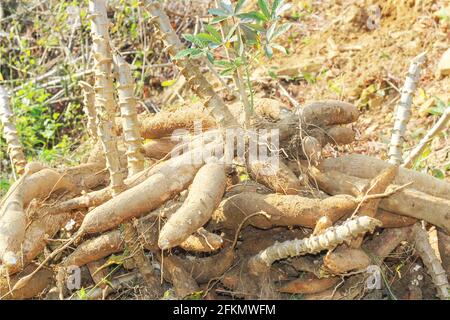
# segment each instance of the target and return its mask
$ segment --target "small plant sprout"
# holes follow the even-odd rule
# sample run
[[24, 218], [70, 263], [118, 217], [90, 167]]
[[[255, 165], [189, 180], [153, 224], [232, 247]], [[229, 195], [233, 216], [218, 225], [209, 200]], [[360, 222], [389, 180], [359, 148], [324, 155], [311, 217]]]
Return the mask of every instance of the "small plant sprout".
[[250, 79], [252, 64], [263, 54], [270, 59], [273, 55], [274, 49], [287, 54], [287, 50], [282, 46], [274, 42], [291, 27], [288, 23], [282, 24], [279, 20], [282, 13], [290, 8], [290, 4], [284, 4], [282, 0], [276, 0], [270, 5], [267, 0], [258, 0], [258, 10], [246, 12], [243, 11], [245, 0], [239, 0], [234, 5], [228, 0], [220, 0], [217, 8], [210, 9], [209, 13], [215, 17], [206, 26], [205, 24], [202, 32], [195, 34], [184, 34], [183, 38], [192, 44], [192, 47], [179, 51], [173, 59], [189, 58], [194, 59], [206, 57], [209, 61], [221, 70], [220, 75], [225, 76], [231, 76], [239, 92], [239, 96], [244, 107], [245, 120], [243, 125], [248, 126], [250, 116], [253, 111], [254, 103], [252, 85]]

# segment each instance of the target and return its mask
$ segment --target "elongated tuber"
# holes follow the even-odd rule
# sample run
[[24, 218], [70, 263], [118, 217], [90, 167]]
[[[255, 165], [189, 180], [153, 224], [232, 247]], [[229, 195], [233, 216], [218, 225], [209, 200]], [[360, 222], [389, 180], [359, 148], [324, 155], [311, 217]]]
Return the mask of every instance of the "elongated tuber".
[[273, 166], [271, 163], [262, 161], [254, 161], [248, 165], [250, 172], [253, 179], [269, 188], [278, 193], [284, 194], [288, 194], [292, 195], [298, 193], [302, 186], [299, 179], [295, 175], [282, 161], [278, 161], [278, 166]]
[[[205, 224], [211, 217], [213, 211], [219, 203], [225, 190], [226, 182], [225, 170], [222, 164], [211, 163], [205, 165], [199, 170], [194, 179], [187, 198], [180, 209], [171, 216], [163, 227], [160, 233], [158, 243], [159, 247], [164, 250], [175, 246], [181, 243], [190, 235]], [[210, 181], [214, 183], [208, 188], [206, 188]]]
[[323, 126], [339, 124], [345, 124], [353, 122], [357, 120], [359, 115], [357, 108], [353, 105], [349, 103], [344, 102], [335, 100], [325, 100], [323, 101], [315, 101], [304, 106], [301, 113], [303, 119], [306, 124], [312, 124], [316, 126]]
[[51, 169], [43, 169], [33, 174], [29, 175], [18, 181], [10, 188], [13, 190], [7, 197], [0, 211], [0, 259], [4, 265], [14, 265], [18, 263], [18, 254], [21, 250], [25, 235], [27, 220], [25, 209], [32, 199], [41, 199], [48, 196], [53, 192], [59, 190], [64, 189], [68, 191], [75, 191], [76, 187], [70, 181]]
[[[319, 168], [322, 172], [327, 172], [331, 170], [335, 170], [349, 175], [367, 179], [372, 179], [382, 170], [388, 167], [390, 164], [382, 160], [368, 156], [359, 154], [352, 154], [336, 158], [329, 158], [322, 161]], [[423, 173], [404, 168], [400, 168], [393, 184], [402, 185], [412, 182], [414, 183], [409, 187], [433, 196], [445, 199], [450, 199], [450, 183], [438, 179]]]
[[[424, 220], [442, 228], [450, 233], [450, 221], [448, 214], [450, 211], [450, 201], [445, 198], [439, 198], [411, 188], [406, 188], [400, 190], [388, 197], [382, 199], [379, 204], [380, 208], [390, 212], [418, 219]], [[312, 172], [314, 181], [318, 184], [321, 189], [329, 194], [335, 195], [346, 194], [352, 194], [357, 195], [361, 193], [368, 181], [368, 180], [355, 177], [332, 170], [324, 172]], [[403, 168], [400, 168], [397, 177], [401, 174]]]
[[336, 286], [339, 281], [339, 279], [335, 277], [325, 278], [320, 279], [313, 276], [312, 277], [302, 278], [296, 279], [283, 284], [277, 289], [279, 292], [295, 294], [313, 294], [321, 292], [333, 287]]
[[242, 222], [244, 218], [258, 212], [263, 212], [269, 215], [270, 219], [262, 215], [257, 215], [248, 219], [247, 223], [259, 228], [267, 229], [276, 226], [289, 226], [298, 225], [313, 228], [322, 216], [328, 216], [333, 223], [346, 215], [352, 213], [355, 209], [358, 203], [357, 199], [347, 195], [341, 195], [328, 198], [323, 200], [307, 198], [293, 195], [286, 195], [270, 194], [266, 195], [244, 192], [223, 200], [213, 215], [213, 223], [218, 227], [233, 229]]
[[22, 272], [18, 274], [13, 276], [9, 281], [5, 278], [0, 278], [0, 299], [9, 299], [13, 300], [24, 299], [29, 299], [37, 296], [45, 290], [48, 287], [52, 284], [53, 280], [53, 273], [47, 269], [43, 269], [39, 270], [26, 287], [21, 288], [17, 290], [10, 291], [10, 287], [14, 286], [20, 278], [29, 274], [36, 269], [36, 265], [29, 265]]

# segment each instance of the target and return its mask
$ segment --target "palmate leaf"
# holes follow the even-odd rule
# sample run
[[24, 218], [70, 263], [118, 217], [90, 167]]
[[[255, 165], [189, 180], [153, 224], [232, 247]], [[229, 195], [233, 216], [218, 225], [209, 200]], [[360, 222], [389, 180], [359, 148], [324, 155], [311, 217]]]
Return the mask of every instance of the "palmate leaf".
[[181, 59], [190, 55], [195, 49], [193, 48], [187, 48], [189, 49], [184, 49], [178, 52], [173, 58], [174, 60]]
[[196, 36], [198, 35], [188, 34], [183, 34], [182, 37], [186, 40], [196, 45], [197, 47], [204, 48], [207, 46], [208, 42], [209, 41], [202, 40], [201, 37]]
[[[254, 12], [242, 13], [237, 15], [240, 19], [247, 20], [251, 20], [259, 22], [264, 22], [268, 21], [268, 18], [266, 16], [259, 12], [253, 11]], [[247, 21], [242, 21], [245, 22]]]
[[217, 44], [222, 42], [222, 38], [221, 35], [213, 26], [209, 25], [205, 25], [205, 30], [209, 32], [209, 34], [215, 38]]
[[267, 19], [270, 19], [271, 15], [268, 8], [268, 4], [266, 0], [258, 0], [258, 5], [264, 15]]
[[222, 0], [220, 1], [219, 2], [219, 6], [231, 15], [233, 14], [233, 8], [230, 0]]
[[279, 7], [282, 5], [283, 1], [284, 0], [274, 0], [271, 11], [270, 16], [273, 20], [274, 19], [276, 18], [276, 14]]
[[222, 9], [216, 8], [212, 8], [208, 10], [208, 14], [209, 13], [212, 15], [220, 17], [225, 17], [225, 18], [230, 16], [230, 14], [226, 11]]
[[196, 35], [196, 38], [202, 41], [216, 43], [216, 44], [220, 44], [221, 43], [219, 38], [219, 41], [213, 36], [211, 34], [205, 33], [200, 33]]
[[271, 46], [267, 45], [265, 45], [264, 48], [265, 55], [269, 58], [271, 58], [273, 55], [273, 51]]
[[287, 49], [284, 47], [278, 44], [270, 44], [270, 48], [271, 46], [272, 48], [277, 50], [285, 54], [288, 54]]
[[220, 17], [216, 17], [211, 20], [210, 24], [216, 24], [229, 18], [227, 17], [229, 16], [218, 16]]
[[247, 0], [238, 0], [238, 1], [235, 8], [234, 12], [235, 14], [239, 13], [240, 10], [246, 1]]

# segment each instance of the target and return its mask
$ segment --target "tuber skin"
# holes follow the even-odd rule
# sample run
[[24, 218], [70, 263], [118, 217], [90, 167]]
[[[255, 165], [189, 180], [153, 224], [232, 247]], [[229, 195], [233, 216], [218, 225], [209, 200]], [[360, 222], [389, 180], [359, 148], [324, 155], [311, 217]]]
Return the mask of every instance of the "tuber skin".
[[359, 115], [358, 109], [353, 105], [349, 103], [344, 102], [335, 100], [325, 100], [323, 101], [316, 101], [307, 104], [303, 107], [302, 112], [302, 116], [303, 120], [307, 125], [312, 124], [318, 126], [325, 126], [339, 124], [345, 124], [354, 122], [358, 119]]
[[182, 259], [176, 256], [172, 256], [173, 259], [178, 261], [183, 267], [199, 284], [208, 283], [209, 281], [222, 275], [229, 269], [230, 269], [234, 261], [234, 254], [232, 248], [226, 248], [217, 254], [212, 256], [201, 258], [186, 259]]
[[306, 278], [299, 278], [288, 282], [283, 284], [277, 288], [277, 291], [285, 293], [298, 294], [313, 294], [321, 292], [331, 288], [337, 285], [340, 279], [336, 277], [325, 278], [319, 279], [314, 276], [310, 276]]
[[11, 191], [4, 201], [3, 205], [0, 209], [0, 260], [5, 265], [14, 265], [19, 263], [18, 258], [24, 240], [27, 220], [25, 209], [32, 199], [42, 199], [48, 196], [53, 192], [58, 190], [75, 191], [77, 190], [76, 186], [68, 179], [51, 169], [43, 169], [30, 175], [23, 176], [23, 179], [19, 180], [11, 187]]
[[145, 157], [152, 159], [162, 159], [166, 157], [172, 150], [177, 144], [177, 142], [167, 138], [163, 138], [159, 139], [153, 139], [143, 145], [143, 152]]
[[[141, 183], [119, 194], [114, 198], [95, 208], [86, 215], [80, 228], [82, 232], [87, 234], [101, 232], [111, 229], [117, 226], [121, 223], [134, 217], [138, 217], [149, 211], [155, 209], [168, 200], [186, 188], [193, 179], [201, 164], [183, 164], [183, 161], [179, 159], [180, 162], [178, 166], [163, 166], [156, 172]], [[148, 193], [149, 189], [153, 192]]]
[[[346, 273], [352, 270], [360, 270], [366, 268], [370, 263], [370, 259], [363, 251], [359, 249], [364, 238], [360, 237], [353, 240], [349, 247], [341, 245], [334, 250], [328, 252], [324, 259], [324, 266], [334, 274], [341, 274]], [[390, 166], [385, 169], [365, 186], [360, 194], [364, 198], [365, 195], [383, 193], [395, 177], [398, 172], [398, 166]], [[380, 198], [374, 198], [362, 202], [357, 213], [360, 216], [374, 217], [377, 212]]]
[[298, 193], [302, 186], [299, 179], [296, 176], [282, 161], [279, 161], [277, 168], [273, 168], [271, 164], [260, 161], [255, 161], [248, 164], [248, 167], [250, 174], [255, 181], [262, 184], [277, 193], [294, 195]]
[[370, 257], [362, 250], [359, 248], [352, 248], [345, 245], [341, 245], [334, 250], [328, 252], [323, 261], [324, 263], [324, 267], [331, 273], [336, 275], [340, 274], [344, 274], [353, 271], [357, 271], [362, 270], [366, 268], [370, 265], [371, 261]]
[[141, 120], [140, 133], [144, 139], [159, 139], [169, 137], [172, 133], [178, 129], [184, 129], [192, 131], [194, 130], [194, 126], [198, 121], [201, 125], [202, 129], [209, 129], [215, 127], [215, 122], [213, 118], [207, 115], [207, 113], [201, 109], [196, 107], [192, 107], [190, 108], [186, 108], [178, 109], [172, 112], [163, 111], [151, 116], [147, 116]]
[[[205, 165], [199, 170], [194, 179], [190, 188], [188, 196], [181, 207], [172, 215], [161, 229], [158, 242], [159, 247], [163, 250], [171, 248], [178, 245], [188, 238], [194, 232], [201, 227], [210, 219], [214, 209], [217, 207], [224, 193], [226, 185], [226, 181], [225, 170], [223, 164], [213, 163]], [[211, 180], [213, 183], [211, 186]], [[204, 186], [210, 186], [207, 188]]]
[[35, 270], [37, 266], [33, 264], [29, 264], [22, 272], [15, 275], [8, 281], [8, 279], [4, 277], [0, 278], [0, 300], [6, 299], [7, 300], [16, 300], [29, 299], [37, 296], [53, 283], [53, 272], [47, 269], [42, 269], [38, 271], [35, 275], [28, 283], [25, 287], [10, 291], [10, 286], [13, 287], [17, 282], [21, 278], [29, 274]]
[[[322, 161], [319, 167], [320, 171], [327, 172], [334, 170], [350, 175], [366, 179], [370, 179], [374, 177], [382, 170], [391, 165], [383, 160], [359, 154], [352, 154], [336, 158], [329, 158]], [[409, 187], [412, 188], [435, 197], [446, 199], [450, 199], [450, 183], [419, 172], [404, 168], [400, 168], [398, 174], [394, 180], [394, 184], [403, 185], [412, 182], [414, 183]]]
[[442, 231], [438, 229], [437, 233], [438, 241], [438, 247], [443, 266], [446, 272], [448, 280], [449, 278], [450, 280], [450, 236], [446, 234]]
[[200, 290], [197, 283], [189, 273], [189, 272], [185, 270], [183, 266], [179, 260], [170, 255], [162, 257], [158, 251], [157, 257], [161, 264], [162, 272], [164, 279], [172, 284], [174, 288], [176, 295], [181, 299], [186, 297], [196, 292], [199, 292]]
[[247, 223], [259, 228], [267, 229], [276, 226], [291, 226], [298, 225], [313, 228], [322, 216], [327, 216], [334, 222], [347, 215], [352, 213], [359, 203], [356, 198], [346, 195], [335, 196], [321, 200], [302, 197], [294, 195], [288, 195], [270, 194], [266, 195], [244, 192], [223, 200], [213, 215], [213, 220], [214, 228], [218, 228], [235, 229], [245, 217], [258, 212], [263, 212], [271, 216], [270, 220], [261, 215], [254, 216], [248, 219]]
[[[390, 212], [417, 219], [423, 220], [440, 227], [450, 233], [450, 219], [449, 215], [450, 205], [450, 201], [444, 198], [439, 198], [411, 188], [404, 188], [387, 197], [380, 200], [380, 208]], [[368, 180], [351, 176], [337, 171], [313, 171], [311, 172], [312, 180], [318, 184], [320, 189], [331, 195], [348, 194], [359, 195], [367, 184]], [[396, 181], [404, 168], [400, 168], [397, 177], [394, 181]], [[391, 165], [387, 164], [386, 167]]]

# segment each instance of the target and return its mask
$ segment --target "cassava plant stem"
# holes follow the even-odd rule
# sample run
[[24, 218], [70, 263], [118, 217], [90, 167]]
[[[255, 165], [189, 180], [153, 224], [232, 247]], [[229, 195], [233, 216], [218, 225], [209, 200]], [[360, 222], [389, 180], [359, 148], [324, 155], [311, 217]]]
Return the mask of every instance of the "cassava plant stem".
[[26, 162], [21, 143], [20, 143], [10, 106], [9, 95], [7, 91], [0, 85], [0, 119], [3, 125], [3, 131], [5, 140], [6, 140], [8, 151], [12, 160], [12, 164], [13, 168], [18, 175], [23, 175], [26, 163]]
[[420, 77], [420, 65], [424, 62], [426, 57], [424, 52], [415, 57], [412, 61], [401, 93], [400, 101], [396, 110], [395, 121], [390, 144], [389, 153], [389, 163], [396, 165], [401, 165], [403, 160], [402, 157], [402, 148], [405, 137], [406, 127], [411, 115], [411, 108], [413, 95]]

